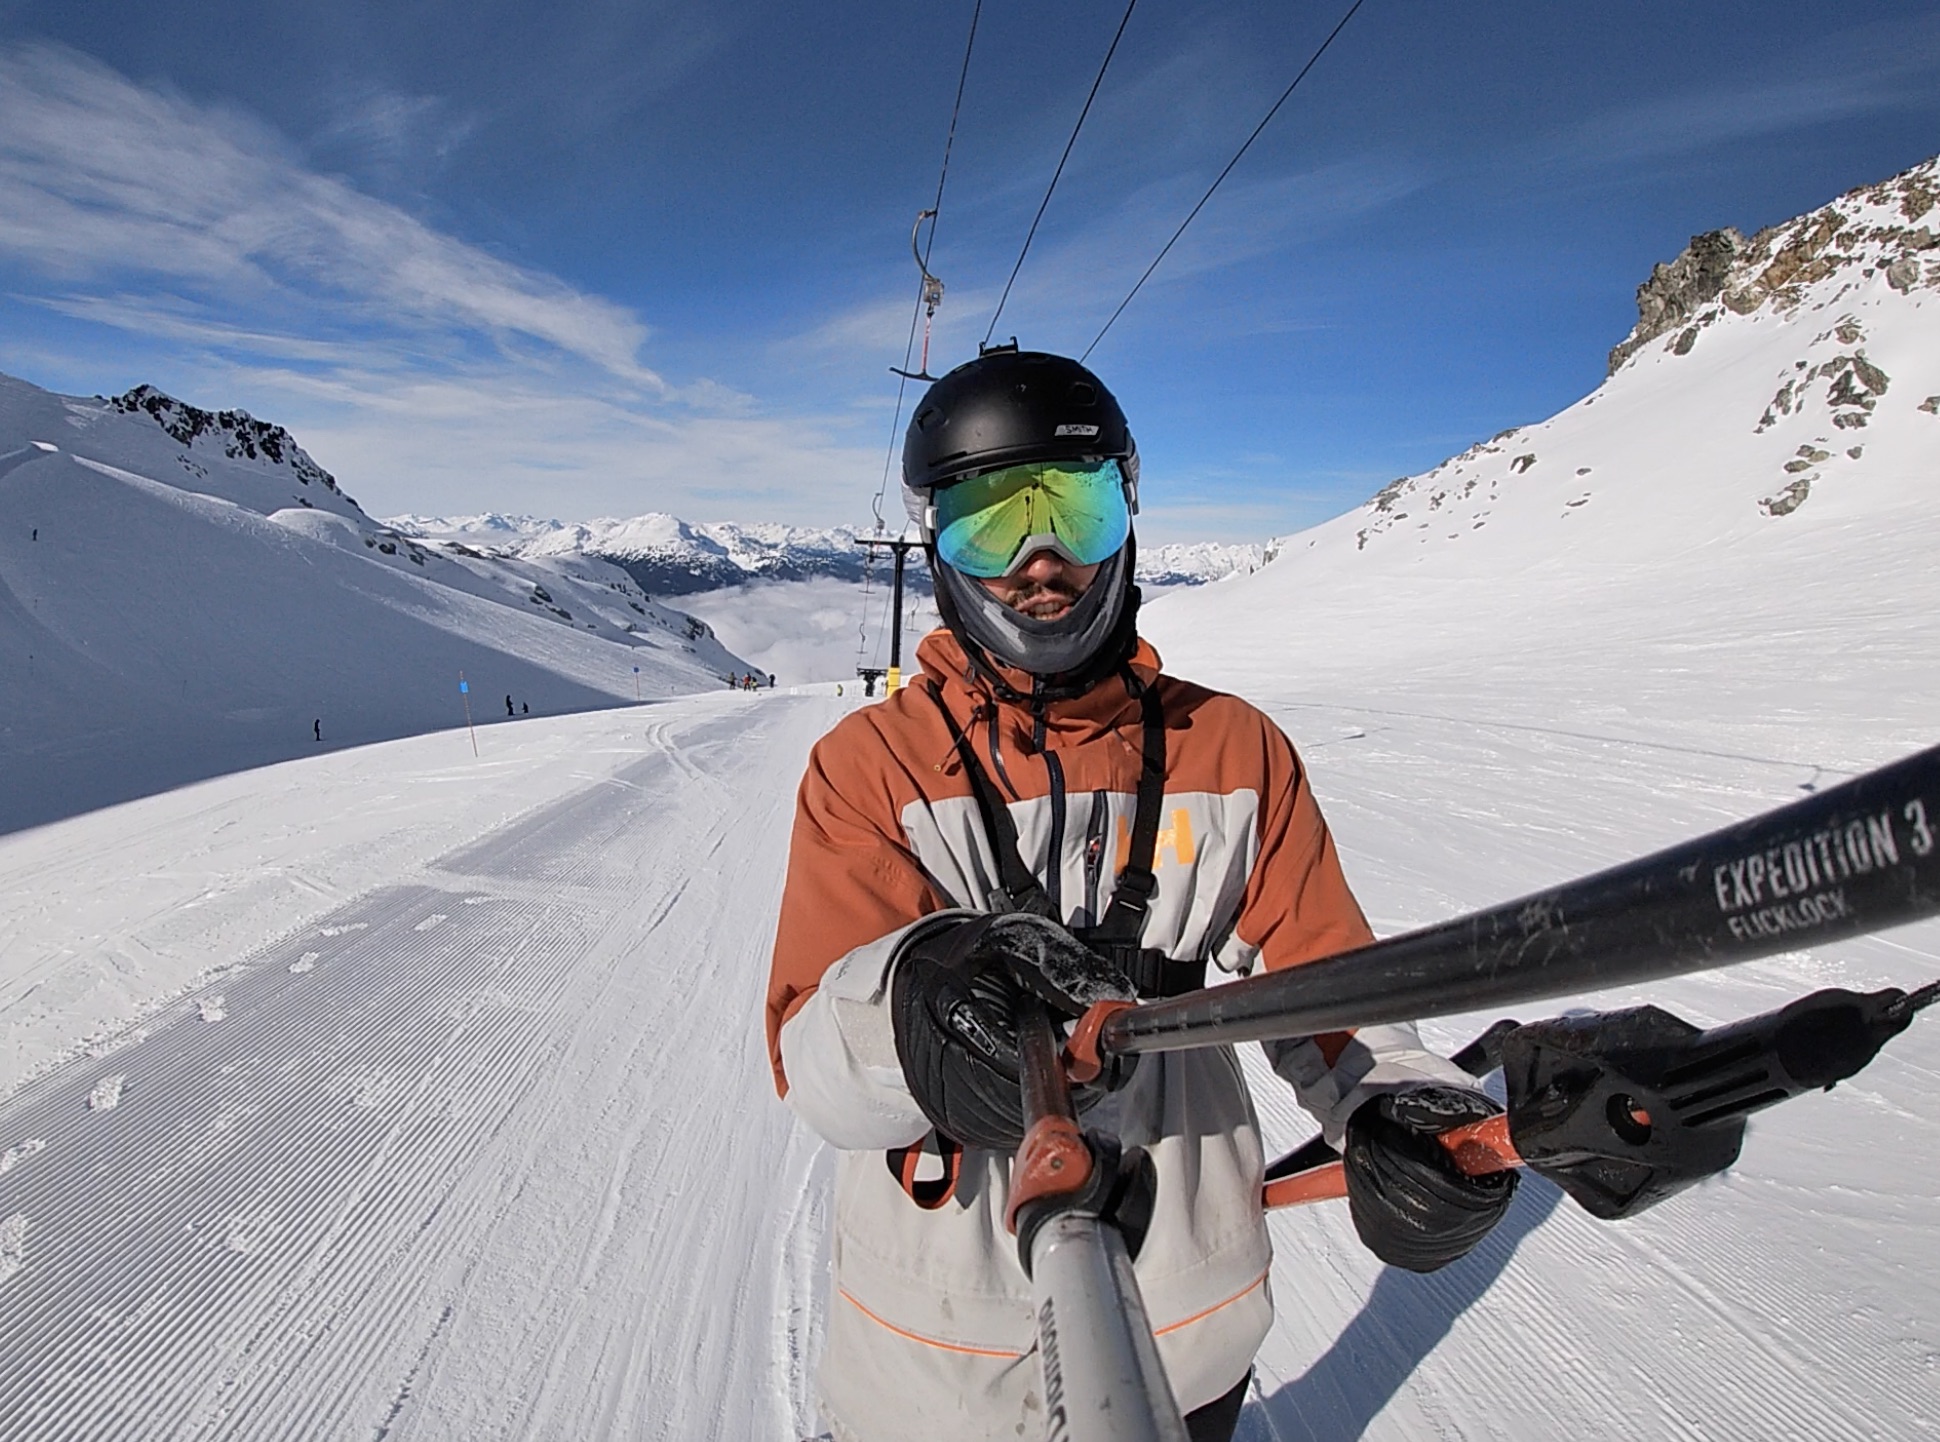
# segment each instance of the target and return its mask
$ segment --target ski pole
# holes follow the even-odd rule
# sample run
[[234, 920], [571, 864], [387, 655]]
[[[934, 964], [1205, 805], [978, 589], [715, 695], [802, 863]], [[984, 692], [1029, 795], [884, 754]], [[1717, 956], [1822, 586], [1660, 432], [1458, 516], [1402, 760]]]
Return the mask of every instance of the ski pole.
[[1124, 1237], [1103, 1212], [1120, 1168], [1116, 1142], [1079, 1129], [1051, 1019], [1041, 1002], [1028, 997], [1018, 1007], [1017, 1024], [1026, 1135], [1014, 1165], [1007, 1221], [1019, 1240], [1020, 1259], [1031, 1278], [1044, 1386], [1046, 1442], [1190, 1442], [1162, 1364]]
[[1095, 1079], [1114, 1056], [1318, 1034], [1549, 997], [1719, 967], [1788, 949], [1905, 924], [1940, 912], [1940, 747], [1934, 747], [1822, 793], [1624, 865], [1509, 903], [1313, 962], [1158, 1002], [1099, 1002], [1080, 1021], [1067, 1047], [1071, 1077], [1080, 1082]]
[[[1458, 1170], [1472, 1177], [1525, 1165], [1555, 1181], [1587, 1210], [1605, 1220], [1634, 1215], [1737, 1161], [1749, 1115], [1809, 1091], [1829, 1089], [1860, 1071], [1925, 1008], [1940, 1001], [1940, 980], [1909, 993], [1895, 987], [1864, 995], [1833, 987], [1798, 999], [1780, 1009], [1704, 1031], [1652, 1005], [1522, 1025], [1501, 1023], [1455, 1058], [1476, 1076], [1501, 1064], [1508, 1098], [1505, 1112], [1443, 1133], [1439, 1138]], [[1338, 1153], [1319, 1137], [1268, 1167], [1262, 1201], [1269, 1209], [1344, 1196], [1347, 1188]]]

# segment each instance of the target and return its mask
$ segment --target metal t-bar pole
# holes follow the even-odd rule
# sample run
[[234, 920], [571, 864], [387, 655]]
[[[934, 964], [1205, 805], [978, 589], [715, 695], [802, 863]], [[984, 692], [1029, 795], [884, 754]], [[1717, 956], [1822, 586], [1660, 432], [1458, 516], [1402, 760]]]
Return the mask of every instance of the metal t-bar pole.
[[1189, 1436], [1166, 1377], [1124, 1239], [1114, 1224], [1076, 1212], [1055, 1216], [1040, 1227], [1032, 1242], [1032, 1273], [1040, 1356], [1046, 1384], [1046, 1442], [1189, 1442]]
[[1022, 1220], [1027, 1243], [1045, 1394], [1045, 1442], [1190, 1442], [1179, 1408], [1171, 1391], [1124, 1239], [1116, 1225], [1098, 1215], [1095, 1199], [1106, 1189], [1093, 1174], [1102, 1161], [1078, 1129], [1061, 1058], [1059, 1040], [1043, 1005], [1032, 997], [1019, 1006], [1017, 1027], [1027, 1134], [1012, 1175], [1012, 1226]]
[[889, 662], [890, 674], [889, 690], [892, 695], [901, 685], [901, 655], [905, 566], [908, 544], [900, 544], [893, 551], [893, 613]]

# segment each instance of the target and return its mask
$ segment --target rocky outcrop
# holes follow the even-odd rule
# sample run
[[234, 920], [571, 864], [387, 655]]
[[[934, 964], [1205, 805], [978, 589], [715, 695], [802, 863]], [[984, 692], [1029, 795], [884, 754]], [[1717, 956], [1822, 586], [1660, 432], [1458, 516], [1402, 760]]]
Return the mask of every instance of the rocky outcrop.
[[[1806, 361], [1796, 362], [1798, 373], [1783, 381], [1754, 429], [1761, 434], [1803, 407], [1815, 381], [1827, 381], [1822, 402], [1835, 428], [1848, 429], [1863, 428], [1890, 386], [1890, 376], [1867, 358], [1863, 349], [1838, 354], [1808, 368]], [[1850, 317], [1844, 317], [1834, 330], [1816, 338], [1815, 346], [1831, 337], [1851, 346], [1865, 339], [1861, 327]]]
[[1649, 279], [1637, 288], [1636, 298], [1640, 317], [1630, 336], [1610, 351], [1607, 373], [1613, 375], [1632, 354], [1653, 339], [1691, 320], [1721, 295], [1734, 263], [1747, 246], [1744, 237], [1735, 229], [1727, 228], [1695, 236], [1674, 261], [1656, 264]]
[[1699, 343], [1702, 332], [1727, 312], [1746, 316], [1764, 307], [1788, 311], [1804, 302], [1807, 291], [1828, 280], [1839, 280], [1838, 294], [1818, 297], [1828, 305], [1856, 286], [1879, 283], [1905, 294], [1919, 288], [1940, 289], [1940, 158], [1879, 183], [1857, 189], [1798, 219], [1762, 230], [1748, 240], [1730, 227], [1696, 236], [1675, 260], [1657, 265], [1637, 293], [1639, 319], [1629, 336], [1609, 353], [1608, 374], [1614, 375], [1637, 353], [1669, 332], [1678, 332], [1665, 348], [1673, 355], [1688, 355]]
[[145, 383], [107, 401], [118, 412], [147, 415], [180, 445], [191, 449], [205, 437], [231, 459], [260, 460], [289, 467], [301, 484], [316, 483], [333, 492], [338, 490], [336, 479], [307, 455], [283, 426], [257, 420], [242, 410], [210, 411], [182, 402]]

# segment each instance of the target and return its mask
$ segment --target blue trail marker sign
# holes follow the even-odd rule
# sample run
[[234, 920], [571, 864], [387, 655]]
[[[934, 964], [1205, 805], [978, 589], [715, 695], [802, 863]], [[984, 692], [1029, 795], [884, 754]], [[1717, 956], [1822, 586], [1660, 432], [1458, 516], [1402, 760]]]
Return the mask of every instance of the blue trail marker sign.
[[478, 755], [475, 731], [470, 714], [468, 697], [469, 687], [462, 670], [459, 674], [459, 687], [469, 734], [475, 757]]

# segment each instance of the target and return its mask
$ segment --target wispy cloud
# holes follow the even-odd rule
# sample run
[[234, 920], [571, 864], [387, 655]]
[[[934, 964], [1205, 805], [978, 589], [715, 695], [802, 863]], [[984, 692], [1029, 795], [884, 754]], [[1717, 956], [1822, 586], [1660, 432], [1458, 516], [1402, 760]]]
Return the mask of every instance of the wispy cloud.
[[342, 368], [323, 376], [306, 369], [257, 370], [235, 378], [257, 392], [278, 394], [280, 413], [295, 417], [306, 448], [347, 482], [367, 508], [377, 511], [519, 509], [571, 519], [670, 510], [694, 519], [773, 519], [826, 524], [827, 497], [847, 493], [866, 503], [867, 480], [882, 458], [812, 418], [737, 414], [657, 414], [587, 391], [562, 390], [510, 372], [407, 376]]
[[[1016, 332], [1028, 344], [1083, 348], [1203, 193], [1211, 176], [1193, 172], [1151, 181], [1074, 225], [1050, 225], [1034, 244], [998, 325], [999, 339]], [[1420, 169], [1388, 156], [1371, 156], [1291, 173], [1232, 181], [1223, 187], [1164, 261], [1135, 303], [1143, 309], [1166, 305], [1165, 292], [1188, 280], [1218, 274], [1259, 258], [1289, 252], [1322, 236], [1347, 230], [1368, 216], [1403, 201], [1429, 182]], [[909, 289], [898, 295], [879, 295], [830, 317], [791, 344], [805, 350], [857, 350], [898, 355], [909, 324], [915, 289], [913, 266]], [[999, 297], [1000, 285], [951, 285], [934, 323], [931, 354], [947, 365], [975, 354]], [[1308, 328], [1256, 299], [1241, 305], [1221, 304], [1219, 321], [1230, 335]], [[1203, 322], [1204, 298], [1196, 295], [1193, 304]]]
[[1783, 69], [1708, 81], [1700, 87], [1651, 96], [1590, 116], [1557, 133], [1531, 142], [1536, 161], [1571, 169], [1617, 169], [1684, 154], [1713, 151], [1720, 143], [1791, 133], [1826, 124], [1928, 104], [1940, 74], [1940, 15], [1868, 25], [1820, 41], [1812, 50], [1787, 54]]
[[[123, 336], [109, 375], [158, 359], [191, 400], [249, 406], [292, 427], [311, 452], [374, 510], [540, 509], [570, 517], [664, 509], [701, 517], [821, 518], [829, 494], [863, 494], [881, 456], [847, 441], [848, 417], [788, 416], [709, 378], [670, 383], [640, 359], [650, 330], [632, 310], [490, 254], [306, 164], [296, 148], [251, 116], [139, 85], [70, 50], [39, 47], [0, 51], [0, 259], [13, 274], [11, 302]], [[348, 112], [337, 142], [383, 149], [428, 126], [459, 134], [436, 106], [380, 95]], [[76, 340], [60, 370], [72, 375], [99, 345]], [[38, 341], [18, 333], [5, 342], [8, 357], [35, 355]]]
[[622, 382], [658, 392], [665, 383], [638, 359], [648, 328], [630, 310], [440, 233], [404, 211], [303, 166], [285, 143], [252, 119], [141, 86], [69, 50], [32, 46], [0, 54], [0, 253], [73, 284], [126, 284], [141, 278], [222, 308], [246, 300], [261, 308], [328, 307], [338, 319], [400, 330], [474, 334], [505, 346], [536, 342], [591, 363]]
[[330, 122], [309, 141], [312, 150], [328, 158], [326, 165], [333, 169], [338, 157], [351, 159], [353, 169], [400, 178], [440, 164], [473, 136], [478, 128], [477, 116], [457, 112], [441, 98], [373, 88], [339, 99]]
[[68, 294], [52, 296], [17, 295], [16, 299], [71, 318], [154, 339], [187, 343], [196, 347], [287, 362], [368, 365], [383, 358], [384, 350], [352, 339], [319, 339], [225, 322], [208, 316], [201, 307], [174, 297], [123, 292], [104, 295]]

